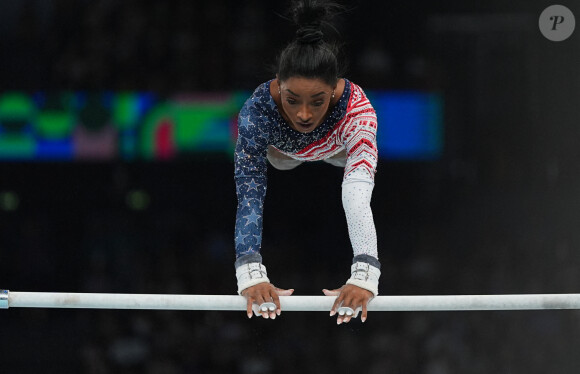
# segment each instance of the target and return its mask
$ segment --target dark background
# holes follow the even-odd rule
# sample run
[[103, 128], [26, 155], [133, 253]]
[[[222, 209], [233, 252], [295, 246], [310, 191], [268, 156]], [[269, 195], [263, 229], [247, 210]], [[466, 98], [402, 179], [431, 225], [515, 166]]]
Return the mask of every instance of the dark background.
[[[349, 68], [346, 76], [366, 89], [435, 91], [443, 94], [445, 127], [444, 152], [439, 160], [428, 162], [380, 160], [372, 203], [382, 264], [381, 295], [541, 293], [578, 293], [580, 254], [580, 146], [580, 35], [578, 29], [566, 42], [550, 42], [538, 29], [538, 17], [551, 1], [468, 1], [410, 2], [367, 1], [349, 4], [350, 11], [336, 19]], [[0, 312], [1, 373], [294, 373], [299, 372], [428, 373], [575, 373], [579, 372], [580, 314], [575, 311], [371, 313], [365, 325], [359, 319], [341, 327], [324, 313], [288, 312], [275, 321], [247, 318], [243, 312], [202, 312], [12, 309]], [[0, 163], [0, 287], [14, 291], [235, 294], [233, 231], [236, 201], [231, 157], [201, 156], [168, 162]], [[6, 90], [138, 90], [158, 92], [251, 90], [270, 77], [269, 66], [292, 35], [292, 26], [275, 14], [284, 12], [287, 2], [254, 1], [17, 1], [1, 0], [0, 5], [0, 89]], [[301, 295], [321, 294], [321, 289], [338, 287], [347, 280], [352, 255], [340, 199], [341, 169], [313, 162], [288, 173], [270, 169], [262, 253], [272, 281]], [[580, 17], [580, 2], [566, 1], [560, 3]], [[139, 195], [145, 199], [141, 205], [132, 203]]]

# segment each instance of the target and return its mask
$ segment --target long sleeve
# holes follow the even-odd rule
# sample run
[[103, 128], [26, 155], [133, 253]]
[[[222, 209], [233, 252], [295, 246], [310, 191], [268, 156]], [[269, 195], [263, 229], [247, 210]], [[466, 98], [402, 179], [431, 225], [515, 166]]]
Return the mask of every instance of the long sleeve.
[[370, 204], [373, 188], [378, 154], [376, 140], [377, 123], [375, 111], [371, 109], [362, 111], [350, 122], [345, 129], [343, 140], [347, 153], [347, 160], [342, 188], [342, 200], [355, 260], [353, 262], [359, 259], [379, 268], [376, 231]]
[[236, 190], [238, 201], [235, 228], [235, 245], [236, 259], [246, 255], [255, 255], [250, 257], [262, 261], [259, 255], [262, 239], [263, 209], [267, 186], [267, 155], [268, 135], [264, 130], [265, 122], [258, 108], [249, 100], [240, 112], [238, 120], [238, 137], [235, 152], [235, 174]]

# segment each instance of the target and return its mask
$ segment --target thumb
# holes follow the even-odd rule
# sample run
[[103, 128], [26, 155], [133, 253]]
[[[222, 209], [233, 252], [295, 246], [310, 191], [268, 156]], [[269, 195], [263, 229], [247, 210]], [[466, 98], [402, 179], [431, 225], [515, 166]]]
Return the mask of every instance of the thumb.
[[340, 289], [330, 290], [326, 289], [322, 289], [323, 293], [327, 296], [337, 296], [339, 295], [341, 290]]

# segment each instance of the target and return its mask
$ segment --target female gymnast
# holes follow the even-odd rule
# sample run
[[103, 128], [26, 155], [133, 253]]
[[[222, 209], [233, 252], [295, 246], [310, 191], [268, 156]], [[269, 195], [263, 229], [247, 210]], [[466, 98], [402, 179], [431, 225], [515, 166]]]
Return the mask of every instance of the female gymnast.
[[247, 315], [251, 318], [253, 304], [257, 304], [262, 317], [274, 319], [281, 313], [279, 297], [291, 295], [294, 290], [279, 289], [270, 283], [260, 252], [262, 238], [263, 208], [267, 184], [267, 160], [274, 167], [281, 170], [289, 170], [306, 161], [323, 160], [333, 165], [345, 168], [342, 186], [342, 201], [354, 254], [350, 278], [342, 287], [332, 290], [324, 289], [323, 294], [337, 297], [329, 316], [337, 315], [337, 324], [347, 323], [362, 310], [362, 322], [367, 319], [367, 303], [378, 294], [378, 281], [380, 274], [380, 263], [378, 259], [376, 233], [370, 204], [377, 162], [376, 130], [377, 122], [375, 111], [361, 88], [348, 80], [340, 77], [341, 72], [337, 57], [337, 48], [324, 40], [321, 28], [339, 8], [336, 4], [321, 0], [298, 0], [293, 3], [291, 13], [298, 28], [295, 37], [279, 55], [276, 78], [260, 85], [246, 102], [239, 113], [237, 142], [235, 152], [235, 177], [238, 202], [235, 227], [236, 273], [239, 294], [247, 298]]

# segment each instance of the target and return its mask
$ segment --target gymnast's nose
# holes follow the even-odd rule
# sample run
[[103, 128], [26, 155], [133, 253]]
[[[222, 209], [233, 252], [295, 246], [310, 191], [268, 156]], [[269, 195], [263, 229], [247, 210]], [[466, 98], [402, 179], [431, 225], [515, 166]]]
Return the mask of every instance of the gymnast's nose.
[[312, 114], [305, 105], [304, 107], [300, 108], [299, 112], [297, 114], [299, 121], [306, 123], [310, 121], [312, 118]]

